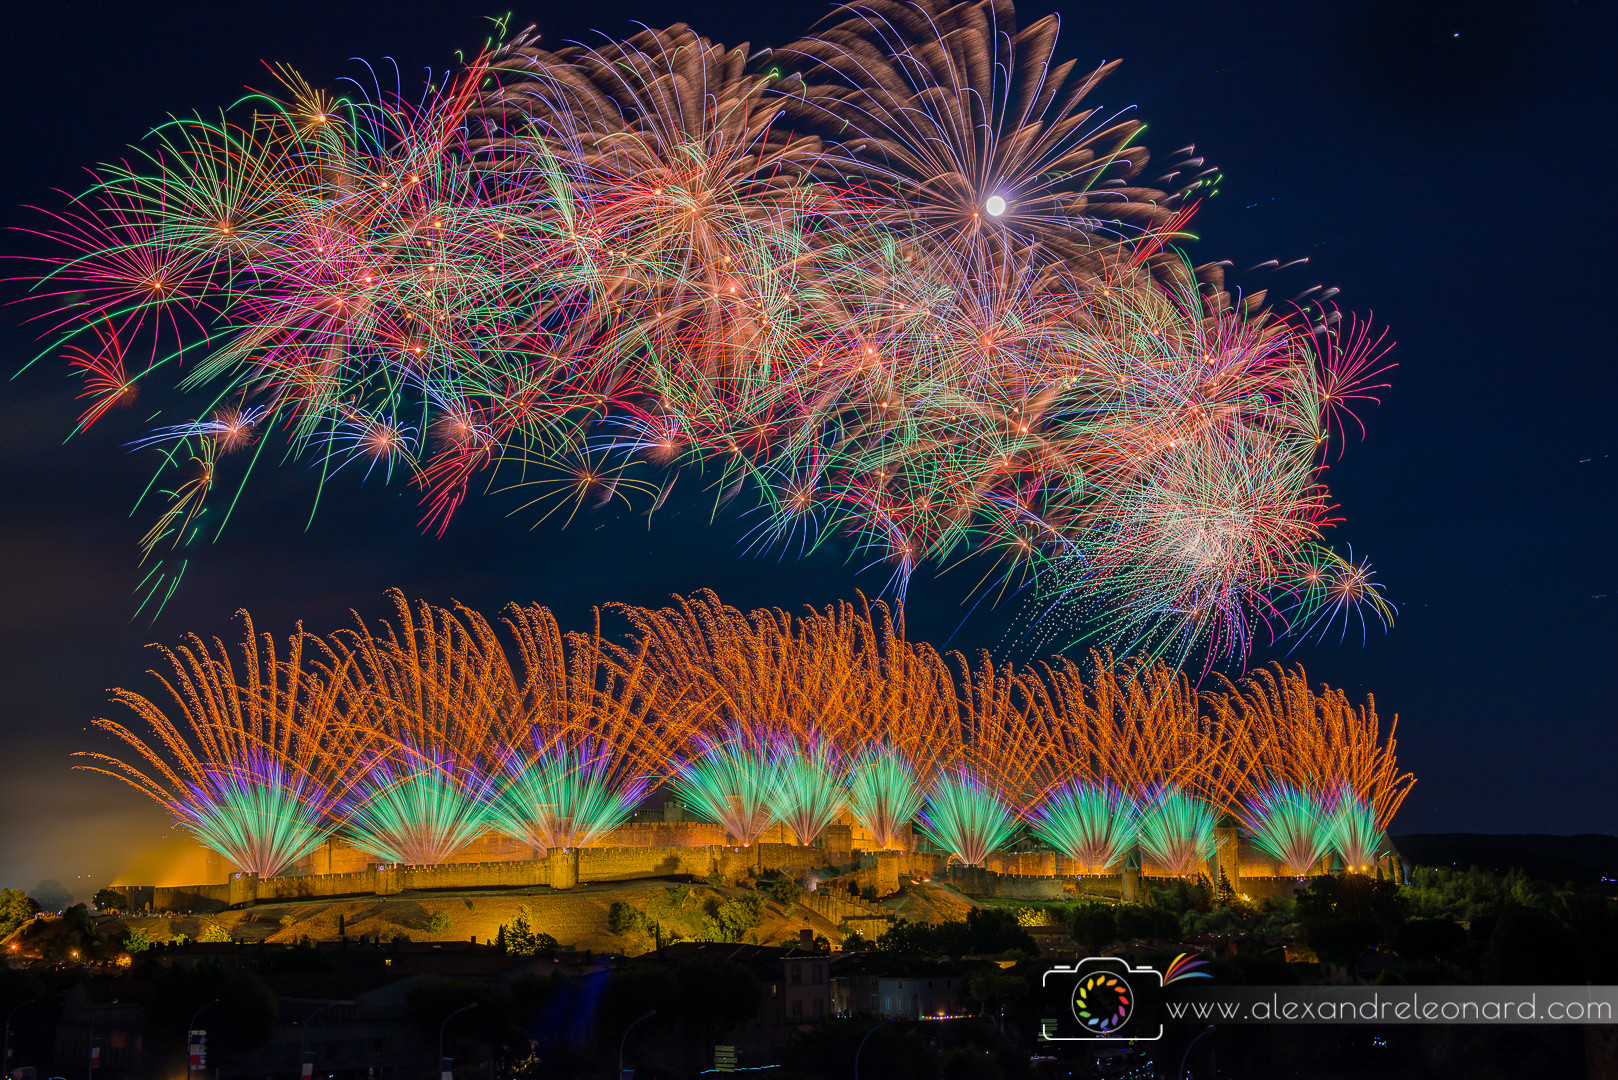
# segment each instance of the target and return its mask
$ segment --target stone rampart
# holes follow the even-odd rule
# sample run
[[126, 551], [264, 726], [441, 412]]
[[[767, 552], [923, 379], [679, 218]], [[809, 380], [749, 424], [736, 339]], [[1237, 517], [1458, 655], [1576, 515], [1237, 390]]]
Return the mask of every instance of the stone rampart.
[[610, 831], [593, 848], [671, 848], [675, 847], [701, 848], [727, 843], [726, 831], [720, 826], [708, 823], [683, 821], [673, 822], [654, 821], [626, 823]]
[[[252, 902], [361, 895], [389, 895], [405, 890], [517, 888], [677, 876], [705, 878], [717, 872], [729, 884], [774, 870], [796, 877], [829, 866], [856, 868], [835, 880], [843, 887], [872, 888], [879, 897], [892, 895], [908, 877], [952, 880], [970, 896], [1046, 901], [1079, 895], [1133, 898], [1131, 884], [1174, 881], [1166, 869], [1142, 857], [1136, 871], [1101, 875], [1065, 856], [1049, 851], [993, 852], [981, 868], [966, 868], [942, 853], [862, 850], [863, 829], [845, 822], [830, 826], [817, 846], [799, 846], [777, 825], [751, 848], [729, 844], [721, 826], [691, 821], [636, 821], [613, 830], [599, 845], [563, 852], [558, 860], [495, 833], [481, 838], [443, 865], [416, 867], [384, 865], [344, 841], [331, 839], [281, 877], [263, 880], [236, 870], [222, 884], [173, 887], [130, 886], [138, 906], [158, 911], [197, 910]], [[1223, 872], [1237, 892], [1251, 897], [1291, 895], [1298, 883], [1242, 836], [1232, 845], [1233, 827], [1221, 827], [1222, 845], [1206, 869], [1213, 879]], [[1326, 859], [1313, 872], [1326, 871]]]
[[218, 909], [229, 905], [230, 887], [227, 882], [216, 885], [205, 885], [158, 887], [152, 889], [151, 909], [155, 912], [210, 910]]
[[1291, 876], [1249, 876], [1243, 875], [1237, 888], [1240, 894], [1251, 900], [1270, 899], [1292, 899], [1303, 883], [1299, 878]]
[[832, 892], [824, 890], [816, 890], [805, 895], [800, 901], [801, 906], [835, 925], [850, 919], [868, 920], [873, 919], [892, 921], [893, 916], [884, 910], [849, 896], [839, 896]]
[[778, 871], [788, 876], [797, 877], [811, 871], [830, 866], [847, 866], [859, 861], [859, 855], [847, 849], [837, 850], [830, 847], [801, 846], [794, 843], [760, 843], [756, 845], [757, 851], [757, 867], [761, 872]]
[[397, 868], [399, 890], [439, 890], [465, 888], [518, 888], [550, 884], [549, 860], [541, 859], [520, 862], [504, 861], [481, 863], [463, 863]]
[[1023, 899], [1028, 900], [1060, 900], [1066, 897], [1069, 879], [1055, 876], [1025, 876], [1000, 873], [986, 867], [970, 867], [956, 864], [950, 868], [949, 880], [963, 893], [975, 898]]
[[374, 870], [367, 870], [336, 874], [315, 874], [288, 876], [259, 880], [256, 899], [263, 901], [280, 901], [310, 898], [324, 898], [353, 895], [374, 894], [376, 886], [376, 874]]
[[1033, 852], [992, 852], [984, 862], [986, 868], [1003, 875], [1047, 877], [1059, 875], [1057, 854], [1053, 851], [1037, 851]]
[[579, 850], [578, 880], [584, 882], [635, 880], [641, 878], [687, 875], [702, 878], [713, 872], [713, 860], [710, 847], [633, 845], [621, 847], [590, 847]]

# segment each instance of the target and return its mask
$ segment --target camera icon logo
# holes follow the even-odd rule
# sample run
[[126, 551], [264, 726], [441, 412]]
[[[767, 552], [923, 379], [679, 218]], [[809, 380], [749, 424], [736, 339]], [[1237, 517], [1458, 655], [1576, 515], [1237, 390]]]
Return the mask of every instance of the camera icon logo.
[[1112, 1032], [1127, 1022], [1133, 1011], [1135, 995], [1132, 987], [1121, 975], [1105, 971], [1095, 971], [1081, 978], [1074, 987], [1070, 1007], [1075, 1018], [1086, 1028], [1102, 1035]]
[[1054, 965], [1043, 974], [1044, 995], [1056, 1016], [1042, 1025], [1042, 1038], [1052, 1041], [1116, 1040], [1125, 1041], [1150, 1041], [1162, 1038], [1163, 1030], [1160, 1013], [1162, 974], [1148, 966], [1135, 967], [1117, 957], [1089, 957], [1073, 965]]

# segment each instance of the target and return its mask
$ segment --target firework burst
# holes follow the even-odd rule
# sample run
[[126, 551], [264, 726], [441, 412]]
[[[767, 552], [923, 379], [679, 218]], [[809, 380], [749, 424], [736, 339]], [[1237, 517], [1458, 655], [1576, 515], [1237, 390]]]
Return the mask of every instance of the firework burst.
[[812, 739], [803, 745], [787, 741], [778, 742], [771, 754], [775, 767], [775, 781], [771, 796], [773, 817], [786, 827], [800, 845], [809, 845], [843, 813], [848, 804], [848, 795], [839, 782], [843, 769], [824, 740]]
[[177, 649], [162, 650], [172, 673], [157, 676], [166, 691], [167, 707], [131, 690], [116, 690], [114, 700], [136, 713], [149, 732], [147, 736], [113, 720], [99, 719], [95, 723], [136, 750], [135, 765], [105, 754], [87, 753], [90, 769], [123, 779], [165, 808], [183, 829], [238, 868], [272, 877], [325, 840], [339, 818], [343, 801], [376, 753], [375, 742], [343, 722], [354, 702], [353, 670], [314, 642], [313, 649], [324, 654], [314, 663], [304, 653], [311, 639], [300, 631], [291, 636], [285, 655], [278, 654], [273, 636], [256, 636], [251, 619], [244, 613], [245, 633], [239, 666], [222, 643], [193, 637]]
[[866, 0], [842, 7], [824, 30], [777, 53], [725, 47], [682, 25], [547, 52], [525, 31], [420, 92], [378, 86], [329, 96], [288, 70], [229, 114], [173, 119], [44, 227], [57, 249], [31, 276], [47, 341], [85, 380], [84, 429], [153, 378], [173, 379], [198, 407], [148, 434], [163, 456], [145, 550], [178, 549], [150, 571], [147, 599], [159, 609], [201, 535], [196, 515], [224, 469], [234, 487], [280, 455], [320, 463], [321, 482], [353, 463], [374, 481], [405, 480], [420, 492], [423, 528], [442, 533], [481, 480], [535, 519], [563, 521], [614, 504], [662, 507], [678, 483], [707, 485], [721, 507], [756, 506], [755, 546], [810, 550], [838, 536], [901, 595], [919, 569], [976, 560], [980, 594], [1025, 603], [1036, 635], [1065, 647], [1086, 636], [1131, 652], [1216, 664], [1245, 658], [1255, 641], [1393, 615], [1366, 563], [1320, 554], [1331, 503], [1321, 480], [1327, 445], [1381, 385], [1382, 339], [1320, 307], [1279, 312], [1231, 299], [1218, 264], [1192, 266], [1176, 248], [1217, 173], [1188, 147], [1152, 179], [1138, 121], [1094, 104], [1113, 63], [1085, 72], [1058, 60], [1056, 16], [1021, 25], [1009, 1]]
[[751, 846], [777, 819], [774, 808], [778, 797], [779, 777], [766, 749], [744, 732], [738, 731], [725, 740], [701, 739], [698, 753], [675, 762], [670, 784], [672, 791], [686, 805], [707, 820], [723, 827], [728, 835], [740, 846]]
[[1116, 865], [1133, 842], [1169, 873], [1196, 874], [1211, 852], [1218, 815], [1236, 813], [1260, 848], [1300, 875], [1333, 849], [1350, 868], [1369, 865], [1413, 777], [1398, 770], [1392, 733], [1383, 738], [1372, 701], [1354, 707], [1339, 690], [1310, 688], [1303, 670], [1263, 669], [1217, 692], [1195, 693], [1186, 674], [1162, 662], [1092, 655], [1088, 669], [1067, 660], [1030, 668], [944, 659], [926, 645], [906, 641], [902, 618], [878, 604], [744, 614], [705, 593], [660, 610], [620, 609], [636, 632], [627, 639], [562, 630], [542, 606], [509, 606], [501, 631], [474, 611], [411, 604], [394, 592], [395, 617], [317, 637], [297, 631], [283, 654], [250, 629], [239, 663], [223, 645], [194, 638], [169, 651], [162, 700], [121, 689], [114, 697], [145, 721], [146, 733], [104, 719], [97, 724], [136, 750], [131, 761], [94, 753], [89, 767], [123, 778], [164, 806], [180, 825], [239, 867], [272, 876], [336, 832], [385, 862], [440, 864], [491, 830], [544, 850], [598, 844], [658, 785], [747, 846], [780, 822], [804, 845], [847, 814], [883, 849], [906, 847], [911, 823], [937, 847], [974, 866], [1012, 840], [1023, 821], [1038, 839], [1092, 871]]
[[1139, 844], [1145, 856], [1168, 873], [1180, 877], [1190, 877], [1204, 872], [1208, 861], [1218, 849], [1216, 827], [1218, 816], [1214, 807], [1170, 785], [1163, 785], [1141, 796], [1138, 829]]
[[848, 804], [853, 817], [870, 833], [875, 844], [883, 851], [903, 847], [903, 832], [916, 817], [925, 800], [925, 790], [911, 764], [901, 752], [884, 743], [864, 749], [848, 769]]
[[1338, 855], [1347, 871], [1365, 873], [1373, 865], [1381, 852], [1386, 838], [1374, 809], [1345, 784], [1334, 792], [1325, 813], [1330, 847]]
[[1030, 829], [1037, 837], [1090, 872], [1104, 873], [1121, 862], [1135, 843], [1137, 828], [1137, 810], [1133, 799], [1122, 788], [1074, 782], [1063, 786], [1049, 794], [1030, 816]]
[[1008, 805], [983, 778], [962, 767], [947, 771], [933, 782], [917, 820], [917, 827], [932, 844], [970, 866], [980, 866], [992, 851], [1007, 845], [1018, 831], [1017, 819]]
[[1331, 812], [1307, 791], [1282, 783], [1273, 783], [1259, 788], [1240, 811], [1240, 817], [1254, 845], [1279, 863], [1282, 873], [1301, 877], [1313, 870], [1332, 846], [1333, 833]]

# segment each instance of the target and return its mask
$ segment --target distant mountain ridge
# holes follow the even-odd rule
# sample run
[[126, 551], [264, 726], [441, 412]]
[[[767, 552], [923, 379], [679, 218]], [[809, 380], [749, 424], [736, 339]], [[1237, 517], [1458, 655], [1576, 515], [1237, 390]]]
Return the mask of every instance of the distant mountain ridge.
[[1405, 860], [1419, 865], [1452, 866], [1464, 869], [1474, 866], [1500, 873], [1515, 867], [1534, 877], [1558, 883], [1566, 881], [1585, 883], [1618, 878], [1618, 836], [1597, 833], [1568, 835], [1533, 834], [1421, 833], [1390, 836]]

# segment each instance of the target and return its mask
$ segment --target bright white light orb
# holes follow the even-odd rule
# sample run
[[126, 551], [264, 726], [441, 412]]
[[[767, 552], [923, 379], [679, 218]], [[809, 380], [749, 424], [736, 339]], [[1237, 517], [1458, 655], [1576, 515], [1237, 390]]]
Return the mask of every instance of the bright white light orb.
[[1004, 214], [1007, 208], [1007, 203], [1000, 195], [992, 195], [986, 200], [985, 209], [990, 216], [998, 217]]

